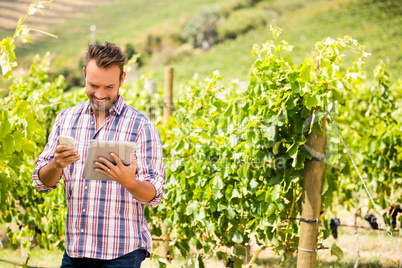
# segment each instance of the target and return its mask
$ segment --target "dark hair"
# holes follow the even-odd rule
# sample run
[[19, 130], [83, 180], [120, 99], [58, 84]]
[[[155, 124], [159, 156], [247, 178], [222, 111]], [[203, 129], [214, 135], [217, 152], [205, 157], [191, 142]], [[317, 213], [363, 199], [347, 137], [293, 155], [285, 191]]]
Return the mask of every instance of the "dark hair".
[[102, 68], [106, 68], [110, 67], [114, 65], [118, 66], [120, 70], [120, 78], [124, 71], [124, 66], [126, 62], [126, 56], [119, 47], [112, 43], [106, 42], [105, 41], [105, 45], [90, 44], [86, 52], [85, 65], [86, 66], [90, 60], [95, 60], [98, 67]]

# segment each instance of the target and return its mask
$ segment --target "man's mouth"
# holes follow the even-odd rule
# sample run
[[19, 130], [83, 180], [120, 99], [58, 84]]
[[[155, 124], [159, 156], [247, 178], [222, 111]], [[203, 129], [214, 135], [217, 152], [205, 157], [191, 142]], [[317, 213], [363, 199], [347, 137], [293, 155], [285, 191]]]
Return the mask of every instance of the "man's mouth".
[[95, 98], [93, 98], [94, 102], [99, 105], [101, 105], [105, 104], [108, 99], [104, 99], [100, 100]]

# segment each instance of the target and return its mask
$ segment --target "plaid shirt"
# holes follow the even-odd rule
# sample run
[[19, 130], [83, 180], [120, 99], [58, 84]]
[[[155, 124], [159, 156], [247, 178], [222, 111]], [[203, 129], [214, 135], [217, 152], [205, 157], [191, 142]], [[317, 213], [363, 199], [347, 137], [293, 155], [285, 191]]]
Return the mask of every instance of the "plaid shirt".
[[[40, 180], [38, 176], [39, 170], [53, 159], [55, 150], [58, 145], [58, 135], [70, 136], [74, 138], [75, 148], [81, 156], [80, 160], [71, 164], [64, 168], [59, 179], [64, 175], [64, 187], [67, 206], [66, 235], [66, 252], [70, 257], [77, 258], [113, 259], [138, 249], [146, 249], [150, 255], [152, 247], [152, 241], [143, 210], [145, 205], [152, 207], [160, 203], [162, 197], [165, 180], [165, 173], [161, 140], [158, 131], [148, 118], [126, 104], [120, 95], [117, 101], [109, 111], [109, 115], [97, 131], [95, 125], [96, 121], [89, 101], [63, 111], [57, 117], [44, 150], [37, 159], [33, 177], [33, 184], [40, 192], [48, 192], [56, 188], [59, 182], [53, 187], [47, 187]], [[136, 179], [151, 182], [157, 191], [154, 199], [148, 203], [138, 201], [123, 187], [115, 181], [86, 180], [82, 178], [83, 168], [86, 160], [88, 147], [90, 139], [107, 140], [130, 141], [136, 143], [137, 170]]]

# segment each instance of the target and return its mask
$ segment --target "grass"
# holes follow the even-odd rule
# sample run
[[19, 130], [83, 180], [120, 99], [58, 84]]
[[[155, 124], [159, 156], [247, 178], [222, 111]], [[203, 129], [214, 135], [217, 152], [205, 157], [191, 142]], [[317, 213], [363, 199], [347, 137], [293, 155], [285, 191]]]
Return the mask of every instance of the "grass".
[[[359, 229], [358, 232], [360, 243], [360, 257], [359, 268], [386, 268], [397, 267], [399, 258], [391, 239], [385, 232], [373, 230]], [[331, 256], [330, 249], [318, 250], [318, 263], [317, 267], [328, 268], [353, 268], [357, 258], [356, 247], [356, 241], [353, 228], [342, 227], [338, 229], [339, 235], [337, 240], [331, 237], [324, 241], [324, 246], [329, 247], [335, 242], [343, 251], [344, 255], [344, 260], [337, 260], [336, 256]], [[60, 267], [63, 252], [56, 249], [46, 250], [34, 247], [28, 264], [32, 266], [49, 267]], [[297, 253], [286, 265], [281, 265], [280, 256], [275, 255], [271, 250], [265, 249], [258, 257], [253, 268], [278, 267], [295, 267], [295, 263], [297, 259]], [[4, 249], [0, 249], [0, 259], [8, 260], [19, 263], [24, 263], [25, 259], [21, 254], [19, 250]], [[171, 263], [167, 265], [167, 268], [179, 268], [187, 261], [181, 257], [177, 251], [175, 257]], [[225, 267], [225, 263], [214, 258], [206, 259], [206, 267], [210, 267], [221, 268]], [[349, 213], [343, 212], [341, 219], [341, 224], [353, 225], [353, 216]], [[153, 268], [157, 267], [151, 259], [146, 259], [141, 267], [146, 268]], [[402, 243], [402, 237], [394, 234], [394, 239], [397, 246], [401, 251]], [[357, 226], [370, 226], [364, 219], [358, 218]], [[260, 248], [256, 244], [251, 244], [251, 256]], [[0, 267], [7, 268], [15, 268], [17, 266], [0, 262]], [[198, 254], [194, 249], [191, 254]], [[230, 248], [226, 252], [231, 253]]]
[[[55, 267], [60, 267], [62, 257], [64, 253], [56, 249], [46, 250], [35, 247], [32, 251], [27, 265], [33, 266], [44, 267], [48, 268]], [[0, 259], [5, 260], [11, 261], [15, 263], [19, 263], [20, 264], [25, 263], [26, 259], [22, 253], [18, 250], [4, 249], [0, 249]], [[5, 268], [14, 268], [19, 266], [3, 262], [0, 262], [0, 267]]]
[[[394, 78], [399, 78], [402, 67], [402, 20], [402, 2], [397, 0], [383, 1], [364, 0], [360, 1], [354, 0], [348, 0], [326, 1], [322, 0], [312, 1], [285, 1], [275, 1], [270, 8], [272, 9], [270, 23], [284, 29], [280, 37], [293, 45], [292, 58], [297, 65], [310, 55], [314, 48], [315, 43], [329, 37], [336, 39], [347, 35], [351, 36], [364, 46], [371, 55], [366, 61], [364, 68], [369, 77], [373, 77], [373, 70], [380, 60], [384, 61]], [[225, 79], [229, 81], [233, 79], [248, 80], [248, 71], [254, 59], [251, 53], [253, 44], [261, 44], [273, 38], [267, 27], [252, 31], [234, 40], [227, 40], [205, 53], [194, 55], [176, 63], [171, 64], [175, 69], [175, 83], [191, 79], [196, 72], [200, 78], [210, 77], [214, 70], [219, 70]], [[153, 72], [156, 80], [162, 81], [163, 75], [163, 68], [154, 69], [148, 65], [139, 72]]]

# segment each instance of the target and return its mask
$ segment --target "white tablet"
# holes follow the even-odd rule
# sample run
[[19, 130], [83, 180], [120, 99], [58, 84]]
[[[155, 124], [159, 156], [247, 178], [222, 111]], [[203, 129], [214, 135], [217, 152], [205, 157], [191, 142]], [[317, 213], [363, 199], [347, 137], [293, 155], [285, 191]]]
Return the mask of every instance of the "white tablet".
[[83, 178], [89, 180], [105, 180], [112, 181], [112, 179], [105, 175], [95, 170], [95, 168], [100, 168], [94, 162], [102, 162], [97, 158], [101, 156], [107, 159], [114, 164], [116, 164], [112, 157], [111, 158], [110, 153], [115, 153], [125, 165], [130, 165], [135, 155], [135, 151], [136, 143], [132, 142], [110, 141], [100, 140], [91, 140], [89, 144], [85, 165], [84, 164]]

